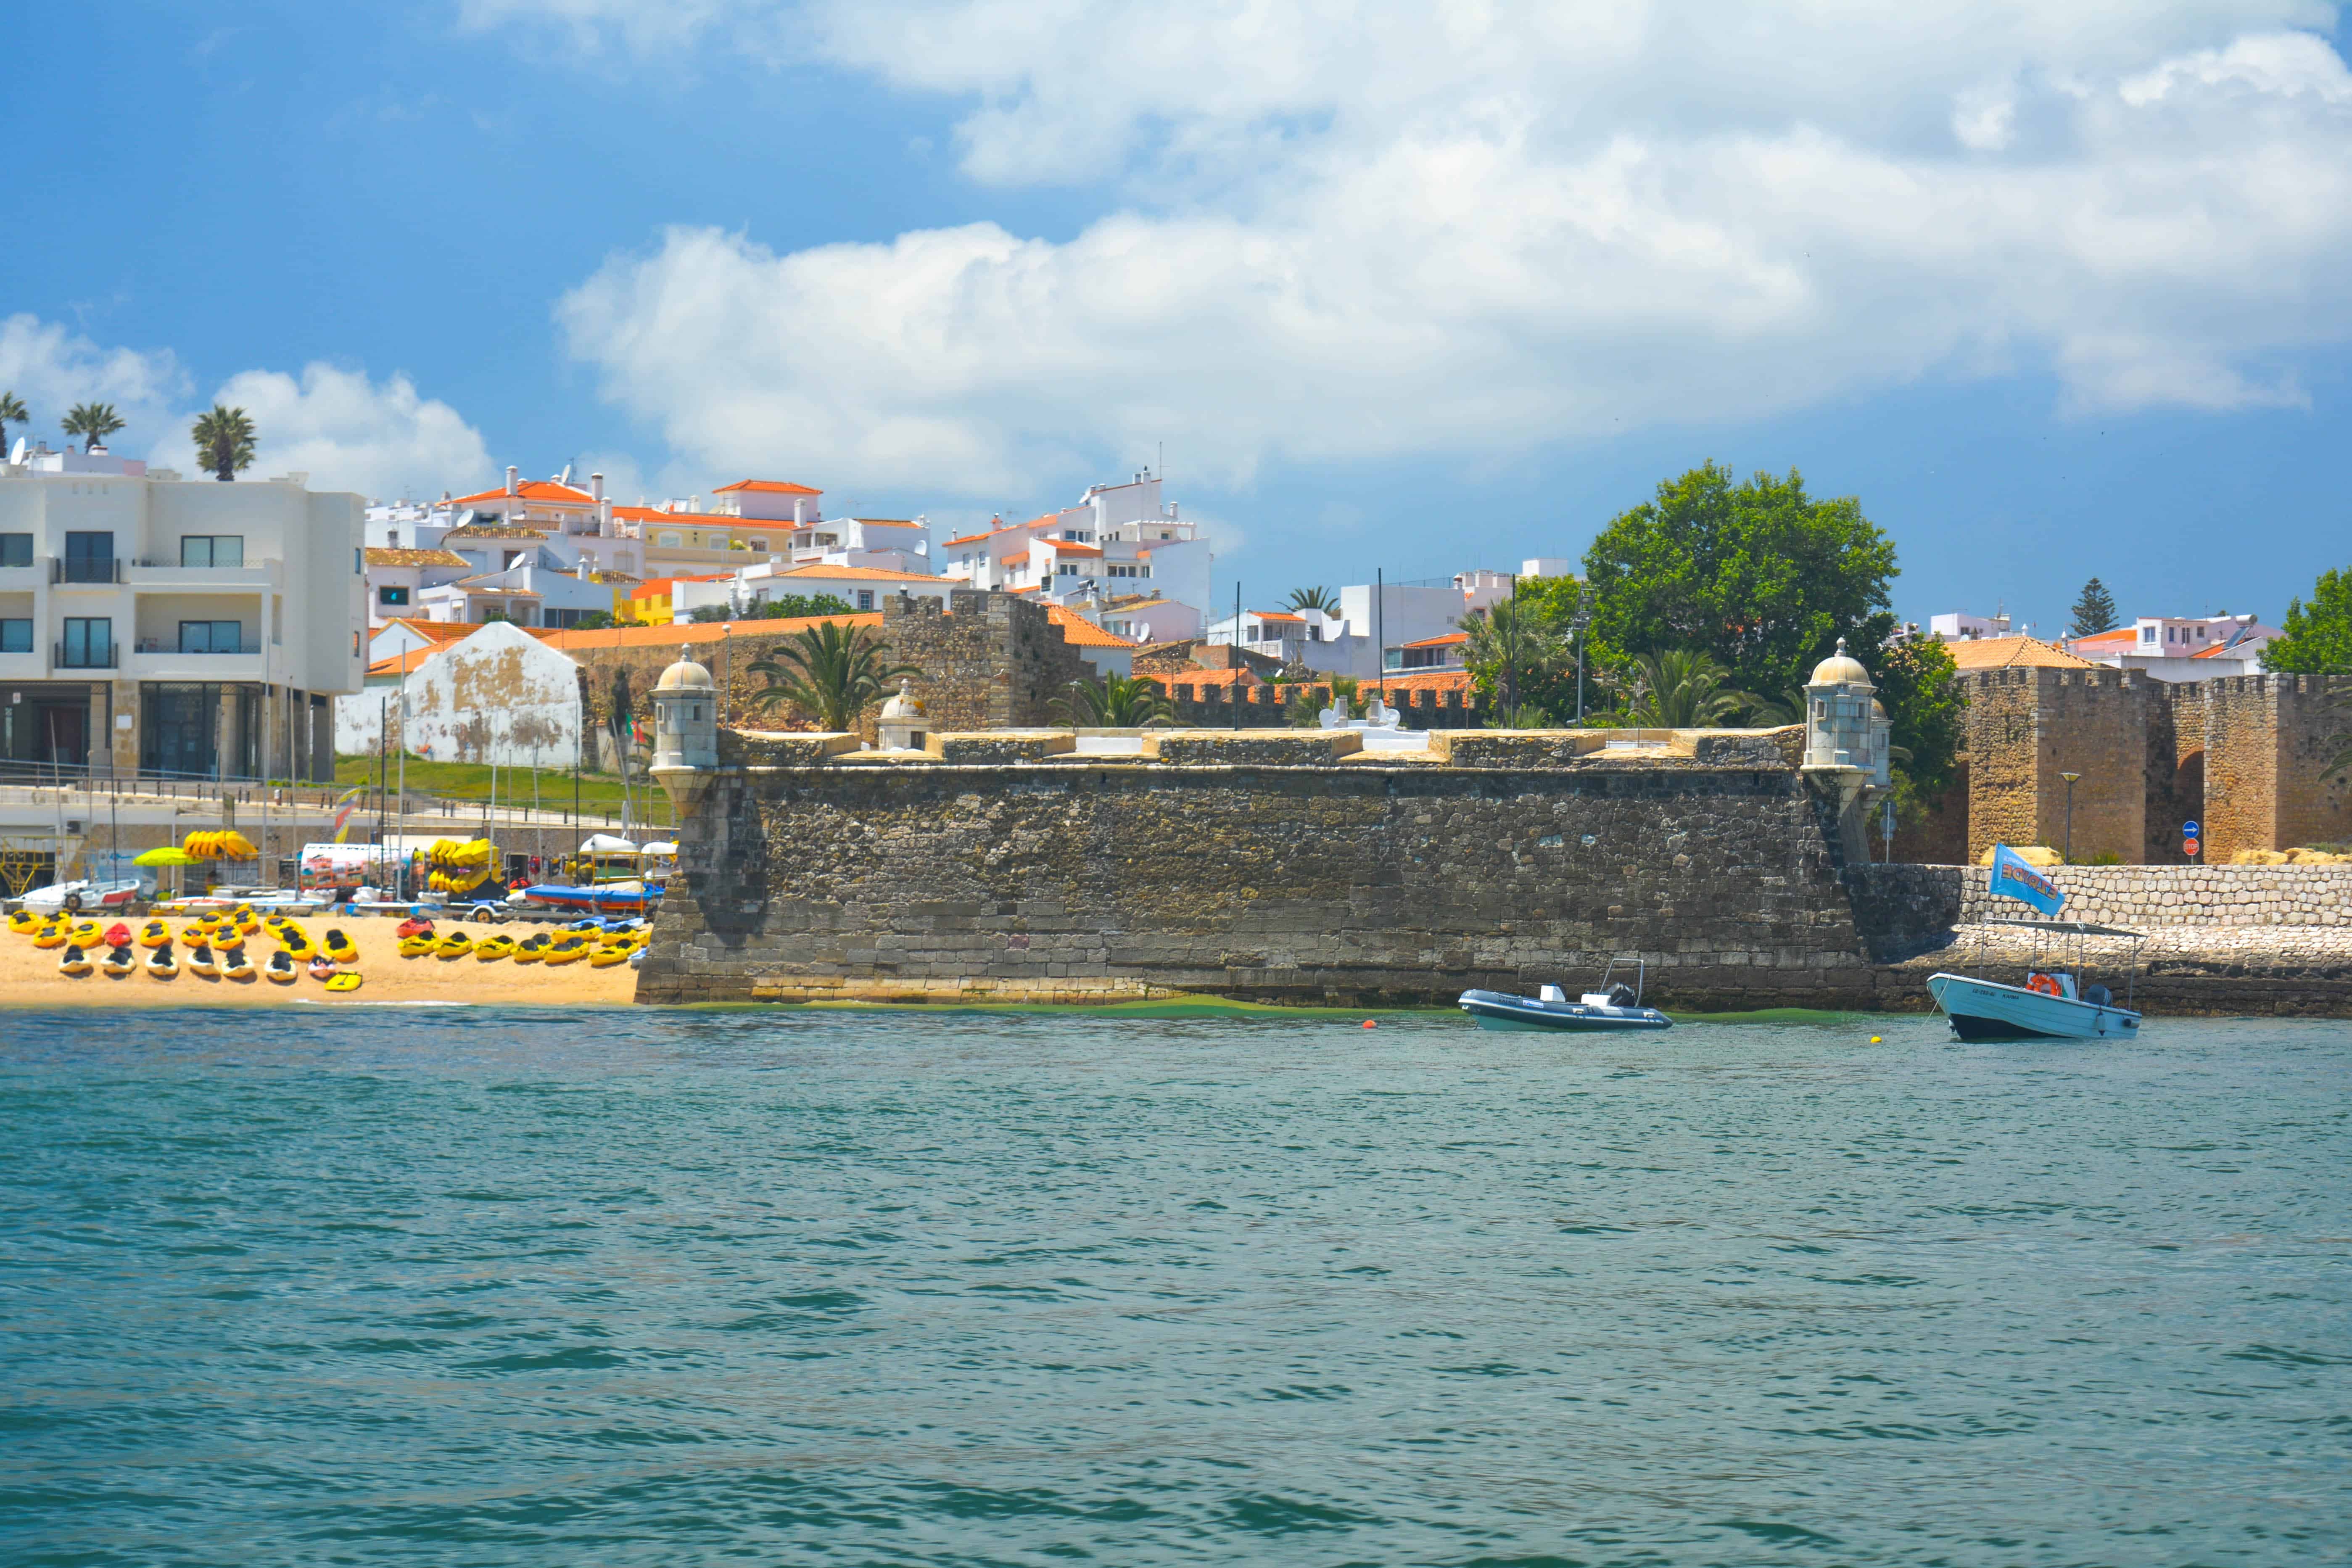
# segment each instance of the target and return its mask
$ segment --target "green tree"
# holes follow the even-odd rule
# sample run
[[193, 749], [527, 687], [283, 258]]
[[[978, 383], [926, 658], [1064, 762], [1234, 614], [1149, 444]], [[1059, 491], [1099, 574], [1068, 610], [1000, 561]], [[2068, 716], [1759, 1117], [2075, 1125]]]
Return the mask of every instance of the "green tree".
[[1134, 728], [1171, 717], [1172, 707], [1150, 677], [1121, 676], [1115, 673], [1099, 679], [1084, 676], [1068, 683], [1066, 695], [1054, 699], [1050, 706], [1055, 716], [1065, 722], [1089, 728]]
[[1763, 472], [1736, 484], [1728, 468], [1711, 462], [1660, 484], [1654, 499], [1617, 516], [1600, 531], [1585, 558], [1591, 623], [1588, 658], [1602, 669], [1624, 668], [1637, 654], [1681, 648], [1704, 652], [1726, 669], [1728, 687], [1748, 692], [1780, 692], [1802, 682], [1842, 635], [1867, 666], [1893, 627], [1888, 588], [1897, 571], [1892, 541], [1863, 514], [1856, 498], [1814, 500], [1794, 469], [1784, 478]]
[[2283, 636], [2272, 641], [2263, 652], [2264, 668], [2273, 671], [2308, 674], [2352, 670], [2352, 567], [2321, 572], [2309, 603], [2298, 598], [2291, 602], [2282, 626]]
[[689, 613], [688, 621], [693, 624], [709, 624], [722, 622], [731, 619], [729, 606], [721, 605], [698, 607]]
[[94, 402], [75, 405], [61, 422], [61, 428], [68, 437], [80, 436], [84, 437], [86, 448], [103, 444], [107, 437], [123, 428], [125, 422], [110, 404]]
[[[1890, 719], [1890, 743], [1895, 750], [1894, 771], [1898, 775], [1898, 812], [1908, 809], [1915, 822], [1926, 804], [1942, 797], [1953, 784], [1965, 717], [1966, 700], [1957, 681], [1957, 668], [1948, 648], [1932, 637], [1915, 637], [1883, 651], [1874, 676], [1879, 700]], [[1918, 805], [1906, 808], [1902, 796], [1906, 786]]]
[[830, 619], [800, 631], [772, 656], [751, 662], [747, 668], [768, 683], [752, 700], [764, 706], [785, 700], [811, 714], [830, 732], [851, 731], [865, 709], [878, 699], [887, 683], [922, 672], [915, 666], [885, 662], [889, 645], [868, 636], [865, 627], [850, 627]]
[[2113, 629], [2118, 623], [2118, 616], [2114, 600], [2098, 577], [2093, 576], [2085, 584], [2071, 612], [2071, 623], [2067, 635], [2069, 638], [2089, 637]]
[[856, 613], [848, 602], [832, 594], [801, 595], [787, 594], [776, 596], [760, 605], [751, 618], [811, 618], [819, 616]]
[[14, 391], [0, 392], [0, 452], [6, 449], [6, 426], [12, 423], [29, 424], [29, 416], [26, 405]]
[[215, 404], [209, 412], [198, 417], [191, 427], [191, 437], [196, 449], [199, 467], [225, 483], [254, 463], [256, 427], [244, 410]]
[[1292, 589], [1288, 597], [1287, 607], [1290, 611], [1302, 613], [1310, 610], [1321, 611], [1327, 614], [1336, 615], [1339, 610], [1338, 597], [1331, 589], [1323, 585]]
[[1703, 650], [1668, 649], [1635, 655], [1624, 668], [1612, 677], [1612, 686], [1622, 695], [1622, 716], [1626, 723], [1645, 728], [1700, 729], [1723, 727], [1755, 706], [1757, 700], [1727, 685], [1727, 671]]

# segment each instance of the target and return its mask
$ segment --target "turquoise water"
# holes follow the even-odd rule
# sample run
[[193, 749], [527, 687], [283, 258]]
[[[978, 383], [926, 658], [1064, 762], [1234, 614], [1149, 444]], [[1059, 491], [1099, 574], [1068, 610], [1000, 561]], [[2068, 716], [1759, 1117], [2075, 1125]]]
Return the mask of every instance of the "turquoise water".
[[2352, 1558], [2352, 1030], [2332, 1025], [2160, 1023], [2132, 1046], [1963, 1047], [1930, 1021], [1695, 1027], [1634, 1042], [1476, 1033], [1444, 1016], [1354, 1023], [784, 1014], [382, 1011], [0, 1018], [0, 1560], [8, 1563], [1675, 1564], [2339, 1563]]

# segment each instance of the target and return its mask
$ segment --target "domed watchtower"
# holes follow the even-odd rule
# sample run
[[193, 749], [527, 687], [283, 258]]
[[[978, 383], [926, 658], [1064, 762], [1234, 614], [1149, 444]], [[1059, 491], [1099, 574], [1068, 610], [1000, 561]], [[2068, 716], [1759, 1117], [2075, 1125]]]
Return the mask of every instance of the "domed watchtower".
[[652, 769], [709, 769], [718, 766], [717, 691], [709, 670], [690, 658], [688, 648], [681, 646], [678, 660], [664, 670], [651, 697], [656, 710], [656, 732]]
[[1869, 855], [1864, 807], [1890, 790], [1889, 759], [1891, 723], [1875, 697], [1876, 689], [1865, 667], [1849, 656], [1842, 637], [1833, 655], [1818, 664], [1805, 688], [1807, 701], [1807, 742], [1801, 773], [1836, 804], [1840, 841], [1848, 863], [1866, 862]]
[[912, 694], [910, 679], [901, 677], [898, 690], [882, 707], [877, 722], [878, 748], [887, 751], [923, 751], [926, 747], [929, 723], [923, 703]]

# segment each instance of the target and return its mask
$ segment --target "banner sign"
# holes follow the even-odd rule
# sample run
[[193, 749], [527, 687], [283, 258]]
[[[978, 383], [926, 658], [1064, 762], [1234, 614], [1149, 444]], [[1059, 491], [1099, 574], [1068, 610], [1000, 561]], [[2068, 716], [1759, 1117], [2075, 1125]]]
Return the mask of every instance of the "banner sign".
[[2005, 845], [1996, 845], [1989, 889], [1991, 894], [2014, 899], [2028, 903], [2044, 916], [2055, 916], [2064, 903], [2064, 896], [2053, 880]]

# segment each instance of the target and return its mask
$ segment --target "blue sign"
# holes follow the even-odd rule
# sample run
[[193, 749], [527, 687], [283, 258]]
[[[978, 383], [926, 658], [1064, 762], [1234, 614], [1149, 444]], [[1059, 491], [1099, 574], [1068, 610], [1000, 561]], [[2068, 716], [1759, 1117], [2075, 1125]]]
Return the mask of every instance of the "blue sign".
[[2064, 896], [2053, 881], [2005, 845], [1996, 845], [1989, 887], [1990, 894], [2023, 900], [2045, 916], [2056, 916], [2064, 902]]
[[2200, 824], [2193, 820], [2184, 823], [2182, 833], [2183, 838], [2194, 838], [2201, 837], [2200, 830]]

